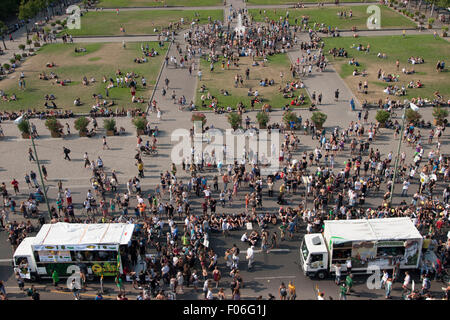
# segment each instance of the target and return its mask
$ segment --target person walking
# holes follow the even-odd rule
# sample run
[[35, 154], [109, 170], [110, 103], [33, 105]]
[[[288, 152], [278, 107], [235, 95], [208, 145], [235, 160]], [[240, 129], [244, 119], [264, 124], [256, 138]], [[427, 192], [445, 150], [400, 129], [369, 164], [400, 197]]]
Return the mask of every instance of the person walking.
[[110, 149], [108, 145], [106, 140], [106, 136], [103, 136], [102, 141], [103, 139], [103, 150], [107, 149], [108, 150]]
[[335, 94], [335, 101], [337, 102], [339, 98], [339, 89], [336, 89]]
[[71, 150], [67, 148], [64, 145], [63, 147], [63, 152], [65, 156], [64, 155], [64, 160], [72, 161], [71, 160], [70, 158], [69, 155], [71, 151]]

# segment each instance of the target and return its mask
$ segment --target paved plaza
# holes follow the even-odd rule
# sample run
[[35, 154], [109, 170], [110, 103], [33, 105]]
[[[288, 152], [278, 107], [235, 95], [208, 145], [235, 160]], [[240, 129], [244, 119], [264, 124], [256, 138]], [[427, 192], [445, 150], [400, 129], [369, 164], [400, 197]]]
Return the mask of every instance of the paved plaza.
[[[118, 180], [118, 193], [127, 193], [126, 181], [138, 176], [136, 161], [137, 134], [131, 117], [116, 117], [117, 128], [123, 127], [126, 131], [123, 135], [106, 137], [109, 149], [104, 149], [102, 138], [105, 134], [102, 117], [97, 118], [99, 128], [94, 138], [80, 137], [74, 126], [75, 118], [59, 119], [64, 126], [69, 125], [72, 134], [59, 138], [52, 138], [42, 119], [29, 119], [34, 124], [40, 137], [34, 139], [39, 162], [47, 167], [48, 175], [46, 183], [50, 206], [56, 206], [59, 180], [72, 194], [76, 216], [85, 219], [82, 204], [91, 185], [92, 170], [85, 167], [84, 154], [88, 154], [90, 160], [103, 159], [105, 173], [115, 170]], [[282, 281], [287, 285], [291, 281], [295, 284], [297, 299], [317, 300], [317, 289], [325, 293], [326, 298], [339, 299], [339, 289], [331, 277], [325, 280], [311, 279], [304, 276], [300, 267], [299, 248], [302, 239], [306, 232], [307, 223], [300, 219], [298, 230], [293, 237], [279, 242], [278, 247], [268, 253], [260, 252], [259, 243], [256, 248], [254, 268], [249, 272], [245, 255], [248, 245], [240, 241], [245, 228], [230, 232], [230, 236], [224, 237], [221, 232], [211, 234], [210, 246], [218, 256], [218, 266], [222, 273], [221, 287], [225, 288], [227, 299], [231, 298], [229, 269], [224, 260], [225, 251], [235, 244], [241, 249], [241, 260], [239, 266], [244, 283], [240, 295], [242, 300], [256, 299], [261, 295], [265, 300], [271, 293], [279, 300], [279, 288]], [[161, 118], [157, 117], [157, 112], [149, 112], [147, 118], [152, 128], [157, 126], [159, 133], [157, 137], [158, 156], [143, 157], [144, 175], [140, 180], [145, 201], [160, 185], [160, 174], [172, 170], [173, 146], [177, 143], [172, 134], [176, 129], [192, 129], [191, 112], [180, 109], [171, 99], [172, 90], [179, 97], [184, 96], [187, 102], [195, 101], [200, 60], [197, 54], [189, 63], [193, 62], [195, 67], [190, 75], [187, 65], [183, 68], [176, 67], [171, 63], [162, 66], [161, 73], [155, 86], [153, 98], [161, 112]], [[328, 116], [324, 126], [328, 137], [336, 127], [342, 132], [348, 128], [351, 122], [358, 122], [358, 113], [364, 115], [366, 111], [336, 70], [331, 61], [323, 72], [313, 69], [311, 74], [301, 78], [310, 97], [314, 93], [322, 93], [323, 99], [317, 110]], [[5, 182], [10, 195], [15, 194], [10, 183], [14, 177], [19, 183], [20, 192], [13, 197], [17, 204], [27, 200], [31, 191], [24, 180], [25, 174], [37, 170], [36, 161], [29, 161], [29, 149], [32, 145], [30, 140], [22, 138], [16, 124], [8, 120], [0, 124], [4, 134], [0, 139], [0, 183]], [[4, 281], [9, 300], [30, 299], [19, 288], [11, 266], [12, 251], [8, 241], [8, 232], [3, 229], [0, 234], [0, 280]], [[397, 155], [398, 139], [394, 138], [394, 128], [381, 128], [369, 148], [380, 151], [381, 159], [385, 159], [390, 153]], [[347, 300], [384, 299], [385, 289], [371, 290], [366, 287], [367, 275], [356, 275], [354, 279], [354, 293], [348, 295]], [[124, 42], [138, 42], [157, 41], [157, 35], [97, 37], [74, 37], [74, 43]], [[72, 292], [67, 289], [55, 289], [49, 279], [35, 284], [43, 299], [73, 300]], [[300, 185], [296, 194], [286, 194], [284, 206], [296, 208], [302, 203], [307, 208], [314, 209], [314, 199], [312, 195], [305, 198], [306, 185]], [[298, 148], [293, 152], [293, 158], [301, 160], [303, 152], [314, 152], [319, 142], [299, 129], [295, 133], [299, 140]], [[233, 199], [232, 203], [224, 208], [217, 201], [217, 212], [227, 214], [242, 213], [246, 194], [252, 191], [244, 185]], [[397, 180], [391, 206], [399, 206], [403, 199], [410, 204], [412, 195], [418, 191], [420, 182], [417, 174], [411, 183], [408, 198], [401, 197], [403, 181]], [[225, 21], [230, 11], [230, 4], [235, 11], [260, 7], [248, 5], [242, 0], [228, 0], [226, 6], [208, 7], [186, 7], [179, 10], [223, 9]], [[207, 111], [200, 111], [206, 115], [206, 125], [225, 130], [231, 128], [225, 115]], [[383, 182], [380, 191], [371, 191], [362, 207], [375, 209], [382, 204], [387, 185]], [[267, 189], [263, 188], [263, 208], [260, 212], [278, 213], [277, 197], [267, 197]], [[166, 56], [178, 56], [177, 43], [184, 51], [186, 44], [183, 37], [187, 30], [179, 30]], [[341, 171], [351, 157], [348, 142], [345, 151], [337, 153], [333, 173]], [[421, 132], [424, 160], [431, 150], [436, 151], [436, 140], [431, 144], [426, 143], [430, 129], [415, 128]], [[202, 282], [197, 292], [191, 286], [182, 294], [177, 295], [177, 299], [203, 299]], [[403, 30], [377, 30], [358, 32], [360, 36], [403, 35]], [[87, 289], [81, 292], [82, 299], [94, 299], [100, 286], [96, 280], [88, 283]], [[103, 298], [116, 300], [118, 291], [113, 279], [106, 279], [105, 283], [106, 291]], [[218, 177], [220, 191], [224, 186], [217, 168], [198, 173], [208, 178], [208, 184], [212, 187], [213, 177]], [[201, 215], [203, 196], [198, 197], [191, 191], [191, 212]], [[439, 138], [441, 154], [450, 154], [448, 127]], [[416, 151], [416, 145], [403, 143], [400, 152], [404, 152], [408, 163], [413, 161]], [[305, 54], [295, 45], [287, 53], [292, 65]], [[433, 123], [433, 106], [420, 107], [420, 113], [424, 121]], [[178, 166], [176, 176], [178, 182], [188, 183], [192, 174]], [[270, 123], [282, 123], [284, 111], [279, 108], [270, 112]], [[435, 199], [443, 201], [442, 193], [449, 182], [440, 180], [434, 190]], [[433, 281], [430, 293], [436, 297], [441, 297], [443, 284], [439, 280]], [[376, 123], [377, 107], [368, 108], [367, 128]], [[135, 300], [140, 291], [135, 289], [127, 281], [125, 288], [128, 299]], [[311, 118], [313, 112], [304, 107], [293, 110], [305, 121]], [[391, 295], [393, 299], [402, 299], [401, 278], [394, 286]], [[248, 110], [243, 115], [244, 120], [248, 115], [253, 126], [258, 127], [257, 112]], [[295, 35], [299, 42], [309, 43], [310, 39], [308, 32], [299, 30]], [[421, 34], [433, 34], [433, 30], [408, 30], [406, 35]], [[137, 203], [136, 194], [130, 196], [130, 216]], [[26, 220], [19, 214], [9, 213], [9, 219], [20, 222]], [[14, 34], [16, 40], [14, 44], [7, 44], [15, 50], [23, 31]], [[45, 204], [41, 203], [38, 208], [49, 222]], [[71, 161], [64, 159], [63, 147], [69, 148]], [[164, 79], [170, 79], [167, 94], [163, 95]], [[183, 231], [184, 221], [175, 214], [175, 221]], [[418, 273], [413, 274], [418, 289], [422, 283]], [[269, 5], [267, 9], [292, 7], [287, 5]], [[401, 122], [401, 109], [391, 120]], [[279, 232], [278, 226], [269, 226], [269, 232]], [[161, 202], [169, 202], [169, 194], [162, 195]], [[354, 35], [351, 31], [341, 32], [342, 37]], [[0, 56], [0, 65], [8, 60], [8, 56]], [[211, 197], [218, 199], [220, 192], [214, 190]], [[281, 185], [278, 181], [274, 188], [276, 196]], [[141, 10], [166, 10], [166, 8], [142, 8]], [[334, 93], [338, 88], [340, 95], [336, 102]], [[350, 107], [352, 98], [356, 104], [355, 111]], [[237, 19], [232, 19], [231, 28], [236, 27]], [[307, 167], [313, 173], [317, 167], [312, 165]], [[171, 232], [167, 223], [163, 232]], [[215, 296], [218, 291], [214, 285], [212, 291]], [[39, 222], [34, 218], [31, 222], [37, 226]], [[144, 143], [152, 137], [143, 136]], [[206, 75], [210, 70], [201, 70]], [[362, 139], [367, 141], [367, 132]], [[129, 11], [135, 8], [121, 8]], [[148, 251], [154, 253], [154, 247]]]

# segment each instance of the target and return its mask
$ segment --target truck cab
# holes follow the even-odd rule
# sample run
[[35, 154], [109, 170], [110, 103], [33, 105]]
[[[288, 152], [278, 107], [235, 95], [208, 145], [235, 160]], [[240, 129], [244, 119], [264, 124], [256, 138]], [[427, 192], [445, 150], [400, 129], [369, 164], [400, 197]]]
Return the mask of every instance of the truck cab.
[[37, 272], [37, 268], [36, 263], [31, 246], [34, 241], [35, 237], [27, 237], [22, 241], [14, 253], [13, 258], [13, 264], [14, 272], [18, 272], [23, 279], [28, 280], [35, 281], [39, 278]]
[[303, 239], [302, 243], [300, 247], [300, 265], [302, 269], [304, 274], [310, 277], [316, 277], [320, 279], [326, 278], [328, 274], [328, 264], [329, 254], [323, 236], [319, 233], [314, 234], [306, 234]]

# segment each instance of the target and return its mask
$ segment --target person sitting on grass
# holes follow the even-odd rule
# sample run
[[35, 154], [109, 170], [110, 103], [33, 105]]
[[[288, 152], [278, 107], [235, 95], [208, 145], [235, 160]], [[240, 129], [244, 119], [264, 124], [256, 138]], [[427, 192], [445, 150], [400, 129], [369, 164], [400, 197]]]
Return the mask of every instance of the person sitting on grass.
[[87, 86], [89, 83], [86, 76], [84, 76], [82, 80], [82, 84], [85, 86]]
[[10, 98], [9, 101], [17, 101], [17, 98], [15, 93], [13, 93]]
[[42, 80], [48, 80], [48, 78], [45, 73], [44, 71], [44, 73], [40, 73], [39, 75], [39, 79]]
[[55, 63], [53, 62], [48, 62], [47, 64], [46, 62], [46, 67], [50, 68], [55, 67], [56, 67]]
[[75, 99], [74, 102], [74, 106], [81, 106], [82, 105], [81, 100], [79, 97]]
[[413, 69], [408, 70], [405, 68], [403, 68], [402, 71], [402, 73], [407, 74], [414, 74], [415, 72], [415, 70]]
[[229, 92], [227, 90], [223, 89], [220, 90], [221, 94], [223, 94], [225, 96], [229, 96]]

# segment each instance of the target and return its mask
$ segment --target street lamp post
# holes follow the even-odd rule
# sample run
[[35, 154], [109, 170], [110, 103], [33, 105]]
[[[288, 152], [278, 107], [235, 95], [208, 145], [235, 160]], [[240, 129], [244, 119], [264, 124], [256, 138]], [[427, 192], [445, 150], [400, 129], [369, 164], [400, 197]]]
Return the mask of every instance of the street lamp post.
[[[52, 216], [48, 200], [47, 196], [47, 192], [44, 181], [41, 168], [40, 166], [38, 157], [34, 141], [33, 135], [31, 133], [30, 135], [36, 161], [38, 168], [41, 181], [43, 187], [43, 191], [44, 197], [47, 207], [50, 220], [52, 219]], [[24, 120], [27, 121], [29, 120]]]
[[394, 191], [395, 184], [397, 173], [399, 160], [401, 147], [403, 138], [404, 126], [405, 128], [406, 111], [409, 105], [409, 102], [406, 102], [403, 109], [402, 122], [401, 129], [399, 137], [397, 153], [395, 161], [394, 169], [394, 173], [390, 192], [389, 203], [392, 204], [392, 200]]

